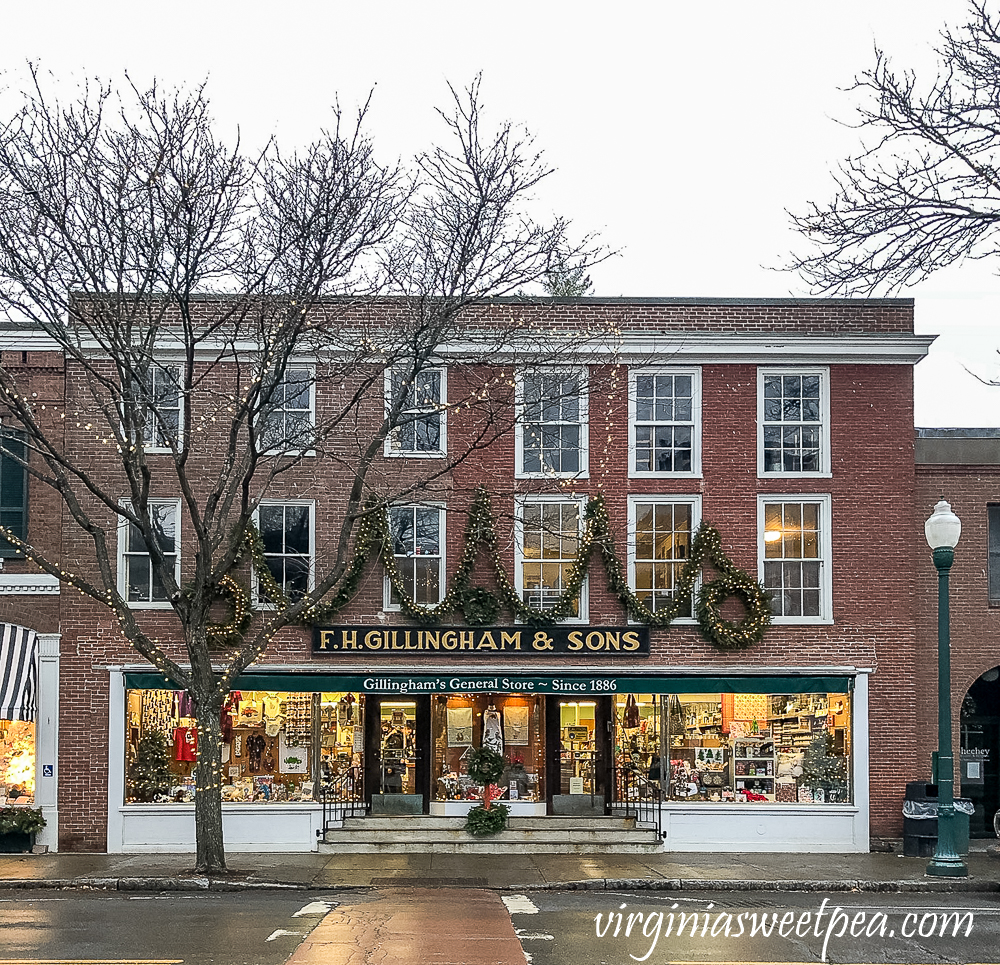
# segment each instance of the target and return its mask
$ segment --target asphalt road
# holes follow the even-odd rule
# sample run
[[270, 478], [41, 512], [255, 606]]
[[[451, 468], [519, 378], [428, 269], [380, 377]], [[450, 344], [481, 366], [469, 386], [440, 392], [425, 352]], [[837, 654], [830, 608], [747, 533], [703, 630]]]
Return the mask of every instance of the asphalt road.
[[58, 892], [0, 892], [0, 964], [87, 962], [92, 963], [182, 963], [186, 965], [282, 965], [308, 933], [337, 900], [334, 896], [297, 892], [260, 892], [177, 894], [132, 894], [76, 891]]
[[894, 895], [787, 893], [765, 895], [740, 893], [590, 892], [544, 893], [505, 898], [530, 965], [666, 965], [670, 963], [879, 963], [957, 963], [1000, 963], [1000, 895]]
[[[675, 965], [679, 963], [863, 963], [874, 965], [961, 965], [1000, 963], [1000, 895], [932, 895], [683, 893], [645, 892], [543, 892], [503, 897], [530, 965]], [[327, 912], [339, 904], [365, 904], [373, 895], [273, 891], [152, 895], [77, 891], [55, 892], [0, 892], [0, 965], [84, 963], [91, 965], [282, 965]], [[441, 889], [441, 898], [454, 906], [462, 904], [461, 889]], [[381, 965], [425, 965], [419, 962], [385, 962]], [[477, 925], [472, 915], [468, 928], [473, 934]]]

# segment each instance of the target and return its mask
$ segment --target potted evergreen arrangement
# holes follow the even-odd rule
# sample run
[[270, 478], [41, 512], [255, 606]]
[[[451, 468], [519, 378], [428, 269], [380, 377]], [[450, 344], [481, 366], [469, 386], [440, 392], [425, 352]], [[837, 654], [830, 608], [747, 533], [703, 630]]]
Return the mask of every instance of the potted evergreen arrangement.
[[26, 853], [32, 850], [36, 833], [47, 825], [40, 808], [34, 808], [8, 805], [0, 808], [0, 853]]
[[469, 809], [465, 829], [477, 837], [499, 833], [506, 827], [509, 809], [505, 804], [495, 803], [493, 786], [502, 775], [506, 766], [502, 755], [488, 748], [480, 748], [471, 752], [467, 764], [467, 773], [472, 780], [483, 786], [483, 804]]

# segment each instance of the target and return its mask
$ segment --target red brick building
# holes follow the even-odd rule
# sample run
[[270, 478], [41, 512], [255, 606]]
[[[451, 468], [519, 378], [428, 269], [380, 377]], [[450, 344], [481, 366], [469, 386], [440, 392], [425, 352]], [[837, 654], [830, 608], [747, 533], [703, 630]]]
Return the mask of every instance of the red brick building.
[[[950, 576], [951, 696], [958, 765], [955, 788], [975, 804], [970, 833], [990, 837], [994, 834], [993, 817], [1000, 808], [1000, 584], [1000, 427], [976, 429], [918, 429], [916, 438], [917, 524], [923, 558], [917, 561], [917, 613], [918, 641], [925, 668], [933, 667], [937, 650], [937, 577], [922, 535], [922, 524], [940, 498], [948, 500], [963, 526]], [[922, 777], [930, 776], [930, 751], [936, 747], [937, 675], [927, 671], [914, 675], [918, 719], [921, 723]]]
[[[914, 335], [911, 300], [586, 299], [496, 302], [477, 310], [477, 320], [513, 313], [566, 330], [611, 332], [558, 359], [490, 360], [513, 391], [510, 428], [423, 491], [392, 502], [387, 515], [394, 559], [371, 562], [351, 604], [316, 627], [283, 630], [260, 663], [240, 680], [224, 760], [226, 843], [232, 850], [309, 850], [321, 829], [320, 786], [349, 787], [373, 813], [461, 814], [478, 792], [463, 770], [470, 747], [495, 745], [508, 763], [502, 787], [516, 815], [615, 814], [634, 796], [662, 796], [665, 846], [673, 850], [868, 850], [870, 836], [898, 836], [903, 788], [924, 771], [929, 695], [921, 686], [925, 587], [932, 577], [913, 538], [924, 503], [914, 460], [912, 369], [932, 340]], [[38, 684], [34, 794], [51, 819], [42, 839], [64, 850], [180, 850], [193, 848], [191, 724], [182, 699], [126, 647], [109, 613], [75, 592], [47, 593], [43, 608], [6, 586], [9, 621], [46, 634], [54, 670]], [[307, 587], [332, 534], [349, 480], [333, 461], [306, 458], [261, 496], [259, 519], [268, 570], [287, 593]], [[606, 521], [626, 590], [609, 577], [596, 537], [588, 574], [556, 627], [536, 628], [503, 598], [488, 553], [477, 558], [471, 582], [500, 603], [488, 622], [471, 625], [455, 610], [437, 626], [415, 623], [407, 607], [443, 605], [464, 552], [467, 521], [473, 508], [495, 526], [497, 562], [521, 604], [544, 608], [563, 601], [594, 520]], [[405, 479], [475, 433], [472, 414], [453, 404], [476, 374], [460, 367], [458, 347], [424, 372], [408, 420], [387, 441], [381, 473]], [[699, 550], [702, 521], [712, 523], [725, 558], [771, 592], [771, 623], [758, 643], [726, 648], [711, 640], [747, 615], [738, 593], [708, 617], [673, 597]], [[107, 531], [117, 534], [120, 591], [151, 626], [170, 634], [172, 609], [144, 568], [144, 547], [110, 517]], [[39, 383], [73, 409], [80, 387], [41, 336], [7, 333], [4, 364], [37, 367]], [[61, 542], [63, 560], [87, 568], [87, 545], [63, 512], [32, 487], [25, 515], [28, 541]], [[153, 801], [141, 800], [130, 775], [143, 737], [154, 730], [169, 736], [173, 784]], [[345, 391], [305, 358], [288, 393], [287, 418], [313, 419]], [[176, 493], [163, 477], [153, 480], [180, 573], [185, 572], [185, 525]], [[95, 433], [67, 423], [65, 450], [91, 466], [115, 462]], [[668, 628], [649, 626], [635, 615], [661, 613], [680, 609]], [[30, 563], [12, 561], [0, 581], [30, 570]], [[210, 432], [196, 457], [212, 468]], [[378, 420], [382, 398], [371, 398], [366, 417]], [[718, 565], [701, 567], [704, 583], [718, 578]], [[488, 514], [476, 499], [482, 485], [491, 495]]]

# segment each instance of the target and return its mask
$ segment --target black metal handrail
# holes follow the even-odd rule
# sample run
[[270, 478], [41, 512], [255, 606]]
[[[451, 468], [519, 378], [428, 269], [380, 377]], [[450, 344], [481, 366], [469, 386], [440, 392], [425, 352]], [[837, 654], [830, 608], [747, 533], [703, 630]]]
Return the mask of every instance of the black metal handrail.
[[359, 768], [351, 768], [343, 773], [332, 777], [322, 783], [320, 790], [320, 797], [322, 805], [322, 834], [335, 825], [341, 824], [345, 817], [365, 814], [367, 809], [364, 798], [362, 779]]
[[616, 766], [614, 777], [616, 794], [614, 800], [615, 810], [624, 809], [624, 818], [634, 817], [637, 823], [650, 826], [656, 831], [658, 837], [663, 837], [663, 791], [660, 781], [650, 780], [635, 768], [627, 765], [623, 767]]

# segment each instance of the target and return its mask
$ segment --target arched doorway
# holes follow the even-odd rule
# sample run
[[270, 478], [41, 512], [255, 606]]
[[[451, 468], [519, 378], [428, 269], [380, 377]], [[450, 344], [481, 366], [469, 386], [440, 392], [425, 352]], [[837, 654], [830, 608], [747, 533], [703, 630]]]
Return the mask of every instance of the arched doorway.
[[960, 780], [961, 796], [972, 800], [975, 810], [970, 822], [970, 836], [975, 837], [994, 837], [993, 817], [1000, 808], [1000, 668], [993, 668], [981, 675], [970, 687], [963, 701], [960, 716]]

